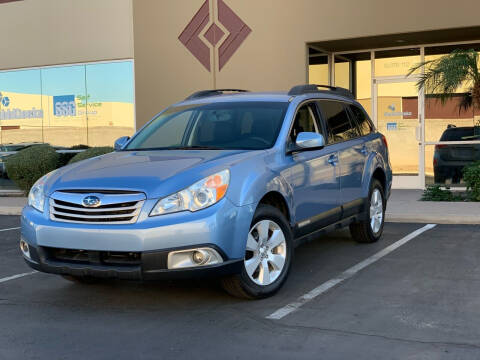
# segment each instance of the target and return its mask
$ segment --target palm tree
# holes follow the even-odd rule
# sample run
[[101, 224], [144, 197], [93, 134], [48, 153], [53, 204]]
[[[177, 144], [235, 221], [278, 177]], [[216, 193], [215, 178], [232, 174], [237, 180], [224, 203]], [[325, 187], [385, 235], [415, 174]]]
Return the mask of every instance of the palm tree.
[[459, 105], [459, 110], [463, 109], [466, 110], [472, 107], [475, 109], [480, 109], [480, 84], [479, 57], [478, 53], [472, 49], [467, 50], [457, 49], [446, 55], [434, 60], [425, 61], [417, 64], [410, 69], [407, 75], [409, 76], [425, 65], [425, 72], [421, 74], [417, 84], [418, 90], [423, 89], [430, 94], [437, 94], [443, 104], [454, 95], [456, 90], [463, 85], [468, 87], [469, 91], [464, 94]]

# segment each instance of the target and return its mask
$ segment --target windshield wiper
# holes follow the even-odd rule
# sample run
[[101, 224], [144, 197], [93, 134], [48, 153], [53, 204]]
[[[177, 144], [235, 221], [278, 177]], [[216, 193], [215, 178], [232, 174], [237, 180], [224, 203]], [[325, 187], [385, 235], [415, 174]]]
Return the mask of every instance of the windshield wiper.
[[224, 150], [224, 148], [212, 146], [190, 145], [192, 146], [182, 146], [166, 148], [168, 150], [211, 150]]

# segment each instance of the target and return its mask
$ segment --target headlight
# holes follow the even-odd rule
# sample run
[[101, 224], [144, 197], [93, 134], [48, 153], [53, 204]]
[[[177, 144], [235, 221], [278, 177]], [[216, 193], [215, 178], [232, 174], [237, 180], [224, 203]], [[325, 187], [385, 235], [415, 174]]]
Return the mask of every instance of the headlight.
[[32, 187], [29, 193], [28, 198], [28, 205], [43, 213], [45, 200], [44, 186], [46, 181], [51, 174], [49, 173], [40, 178]]
[[210, 206], [216, 203], [223, 198], [227, 190], [229, 184], [230, 174], [229, 170], [227, 169], [203, 179], [194, 184], [186, 189], [159, 200], [152, 210], [149, 216], [154, 216], [188, 210], [193, 212]]

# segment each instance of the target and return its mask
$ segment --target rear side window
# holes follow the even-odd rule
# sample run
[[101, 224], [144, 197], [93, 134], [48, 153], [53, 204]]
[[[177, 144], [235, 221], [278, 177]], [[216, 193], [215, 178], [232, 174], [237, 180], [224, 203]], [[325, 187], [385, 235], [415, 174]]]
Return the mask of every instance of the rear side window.
[[357, 123], [361, 135], [366, 135], [370, 134], [373, 130], [373, 126], [370, 121], [370, 120], [364, 110], [357, 106], [350, 103], [349, 107]]
[[351, 121], [343, 104], [339, 101], [321, 100], [318, 103], [320, 108], [323, 112], [327, 127], [329, 143], [335, 143], [353, 139], [359, 136], [357, 128]]

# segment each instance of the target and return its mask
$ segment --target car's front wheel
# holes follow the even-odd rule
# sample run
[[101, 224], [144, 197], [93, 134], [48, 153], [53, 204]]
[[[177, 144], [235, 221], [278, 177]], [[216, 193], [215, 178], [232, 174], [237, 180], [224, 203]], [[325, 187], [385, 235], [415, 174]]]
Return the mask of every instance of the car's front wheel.
[[246, 243], [246, 250], [241, 273], [224, 279], [222, 281], [223, 286], [227, 292], [234, 296], [251, 299], [255, 299], [264, 298], [272, 295], [279, 290], [287, 278], [291, 265], [293, 253], [293, 237], [291, 229], [284, 215], [276, 208], [272, 206], [260, 204], [255, 213], [248, 235]]

